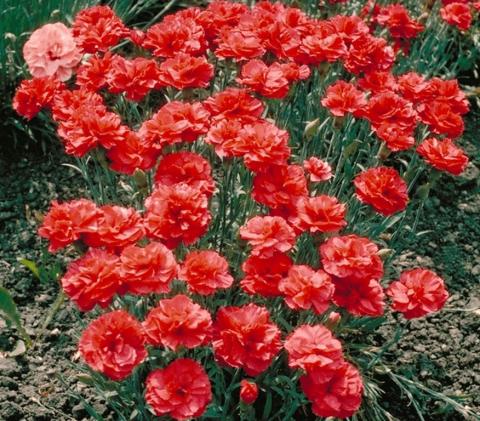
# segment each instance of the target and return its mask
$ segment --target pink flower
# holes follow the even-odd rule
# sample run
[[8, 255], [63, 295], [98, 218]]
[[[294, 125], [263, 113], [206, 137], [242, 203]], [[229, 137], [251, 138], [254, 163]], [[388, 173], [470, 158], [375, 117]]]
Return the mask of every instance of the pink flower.
[[33, 32], [31, 36], [24, 46], [23, 51], [24, 58], [29, 68], [30, 73], [36, 78], [54, 76], [63, 81], [69, 79], [72, 73], [72, 69], [78, 64], [82, 57], [81, 51], [79, 50], [71, 33], [70, 29], [61, 23], [55, 23], [45, 25]]

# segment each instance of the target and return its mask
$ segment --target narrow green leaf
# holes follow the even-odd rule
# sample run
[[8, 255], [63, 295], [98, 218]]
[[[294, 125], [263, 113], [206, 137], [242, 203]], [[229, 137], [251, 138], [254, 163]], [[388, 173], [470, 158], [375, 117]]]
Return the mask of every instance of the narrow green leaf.
[[31, 340], [29, 336], [24, 328], [16, 305], [8, 290], [0, 286], [0, 311], [5, 315], [6, 319], [14, 325], [17, 329], [22, 338], [25, 342], [28, 349], [31, 345]]
[[36, 278], [40, 279], [40, 272], [38, 267], [34, 261], [29, 260], [25, 258], [20, 258], [19, 257], [18, 262], [24, 266], [32, 272]]

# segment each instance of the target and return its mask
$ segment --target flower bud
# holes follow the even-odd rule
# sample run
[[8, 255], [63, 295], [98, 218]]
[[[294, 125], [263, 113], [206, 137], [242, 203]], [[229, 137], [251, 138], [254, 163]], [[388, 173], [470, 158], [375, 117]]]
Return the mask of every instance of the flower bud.
[[325, 325], [328, 329], [332, 330], [336, 327], [337, 327], [341, 320], [341, 317], [340, 313], [334, 311], [330, 313], [326, 322], [325, 321]]
[[249, 381], [245, 379], [241, 381], [240, 386], [240, 398], [245, 404], [249, 405], [253, 404], [256, 400], [258, 396], [258, 387], [253, 381]]

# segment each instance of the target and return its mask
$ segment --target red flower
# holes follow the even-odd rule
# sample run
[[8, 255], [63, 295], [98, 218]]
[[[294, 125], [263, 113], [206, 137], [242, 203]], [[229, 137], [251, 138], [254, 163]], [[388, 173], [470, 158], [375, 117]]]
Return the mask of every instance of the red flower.
[[378, 247], [367, 238], [362, 237], [352, 234], [352, 235], [333, 237], [324, 242], [320, 247], [321, 260], [324, 270], [331, 275], [340, 278], [351, 278], [357, 280], [365, 279], [369, 278], [374, 279], [380, 279], [383, 275], [383, 265], [382, 261], [378, 255]]
[[204, 140], [215, 148], [215, 153], [221, 158], [237, 156], [241, 156], [241, 151], [240, 149], [241, 145], [239, 137], [240, 132], [243, 128], [243, 124], [242, 120], [231, 120], [225, 119], [212, 124]]
[[384, 26], [388, 28], [392, 37], [405, 39], [414, 38], [421, 32], [424, 30], [424, 26], [411, 18], [406, 8], [400, 4], [393, 4], [381, 8], [376, 16], [376, 20], [380, 26]]
[[97, 224], [96, 229], [86, 233], [84, 241], [88, 245], [92, 247], [100, 247], [104, 246], [113, 250], [121, 248], [134, 244], [141, 239], [146, 234], [143, 225], [142, 218], [138, 212], [132, 208], [126, 208], [118, 206], [111, 206], [107, 205], [99, 208], [100, 214], [97, 220]]
[[192, 251], [186, 257], [179, 275], [180, 279], [186, 281], [191, 292], [203, 295], [210, 295], [215, 293], [217, 289], [225, 289], [230, 287], [233, 282], [233, 278], [229, 273], [228, 263], [225, 258], [214, 251], [206, 250], [201, 251]]
[[136, 132], [128, 131], [125, 136], [125, 139], [114, 146], [107, 152], [107, 157], [111, 160], [110, 166], [112, 170], [129, 175], [133, 175], [137, 169], [144, 170], [149, 170], [153, 168], [160, 153], [158, 149], [147, 144], [144, 139], [140, 138]]
[[115, 93], [125, 93], [127, 99], [134, 101], [140, 101], [157, 85], [159, 78], [159, 68], [154, 60], [138, 57], [132, 60], [128, 60], [116, 54], [112, 59], [107, 77], [107, 82], [110, 92]]
[[443, 20], [445, 21], [450, 25], [456, 26], [459, 30], [463, 31], [467, 31], [470, 27], [472, 22], [472, 15], [470, 5], [464, 3], [458, 2], [454, 2], [445, 6], [440, 9], [440, 14]]
[[109, 48], [118, 44], [119, 40], [127, 35], [128, 31], [119, 18], [109, 6], [94, 6], [80, 11], [75, 17], [72, 29], [77, 45], [83, 49], [87, 53], [95, 53], [98, 51], [106, 52]]
[[454, 113], [457, 113], [462, 115], [467, 113], [470, 107], [469, 102], [464, 92], [460, 88], [457, 79], [449, 80], [443, 80], [439, 78], [433, 78], [427, 83], [427, 88], [430, 98], [432, 98], [436, 101], [447, 103], [451, 108]]
[[216, 94], [206, 100], [203, 104], [210, 113], [214, 121], [230, 120], [253, 121], [259, 119], [264, 110], [264, 106], [262, 102], [249, 94], [246, 89], [232, 88], [228, 88], [223, 91]]
[[247, 86], [265, 97], [270, 98], [282, 99], [288, 94], [290, 86], [288, 80], [283, 73], [279, 64], [274, 62], [270, 67], [260, 60], [250, 60], [242, 67], [241, 74], [241, 78], [237, 78], [237, 82]]
[[178, 13], [165, 17], [163, 21], [150, 27], [146, 33], [143, 43], [143, 47], [152, 51], [153, 54], [158, 57], [173, 57], [179, 53], [184, 53], [196, 56], [202, 55], [207, 50], [207, 44], [205, 36], [205, 31], [197, 21], [191, 17], [183, 16]]
[[287, 277], [280, 281], [279, 288], [283, 295], [286, 303], [290, 308], [298, 310], [307, 310], [313, 307], [313, 311], [318, 314], [322, 314], [327, 310], [334, 291], [334, 287], [328, 274], [321, 270], [315, 271], [308, 266], [302, 265], [295, 265], [290, 268]]
[[288, 252], [294, 246], [296, 237], [295, 232], [282, 217], [274, 216], [257, 216], [250, 219], [245, 225], [240, 228], [240, 237], [248, 242], [252, 249], [252, 255], [257, 256], [268, 257], [272, 256], [275, 252]]
[[388, 149], [394, 152], [406, 150], [412, 147], [415, 143], [415, 139], [408, 131], [401, 127], [394, 124], [390, 124], [386, 123], [388, 124], [383, 124], [376, 128], [376, 133], [379, 138], [384, 141]]
[[464, 123], [461, 115], [453, 110], [451, 105], [445, 102], [433, 100], [435, 101], [422, 104], [417, 108], [422, 122], [430, 126], [430, 128], [434, 133], [454, 138], [460, 137], [464, 131]]
[[267, 369], [281, 348], [280, 331], [277, 326], [270, 321], [270, 316], [267, 309], [251, 303], [240, 307], [223, 307], [218, 311], [214, 326], [214, 330], [212, 343], [216, 360], [221, 364], [243, 369], [249, 376], [256, 376]]
[[238, 140], [238, 150], [242, 153], [245, 166], [252, 171], [260, 171], [268, 166], [279, 165], [286, 165], [288, 159], [291, 153], [288, 143], [289, 137], [288, 132], [280, 129], [271, 123], [264, 121], [260, 121], [244, 126], [239, 133]]
[[296, 204], [296, 212], [294, 217], [290, 218], [290, 222], [301, 231], [307, 231], [311, 233], [323, 232], [332, 232], [339, 231], [348, 224], [345, 219], [346, 211], [346, 206], [338, 201], [335, 197], [324, 195], [313, 197], [303, 197], [298, 200]]
[[239, 22], [241, 17], [242, 16], [249, 11], [248, 7], [244, 4], [221, 0], [215, 0], [208, 4], [206, 9], [200, 13], [199, 20], [205, 29], [208, 39], [213, 40], [223, 29], [235, 27]]
[[345, 15], [336, 15], [329, 19], [330, 23], [334, 26], [337, 34], [341, 36], [345, 43], [349, 46], [353, 40], [369, 33], [370, 32], [369, 28], [364, 21], [360, 17], [353, 15], [349, 16]]
[[395, 169], [388, 167], [376, 167], [364, 171], [355, 177], [354, 181], [356, 196], [363, 203], [369, 204], [378, 212], [385, 216], [388, 216], [404, 210], [408, 202], [408, 186]]
[[287, 276], [289, 270], [293, 263], [291, 259], [286, 254], [280, 253], [275, 253], [270, 257], [266, 257], [252, 256], [248, 257], [242, 265], [242, 270], [246, 276], [240, 282], [241, 288], [247, 293], [251, 295], [258, 294], [267, 297], [273, 297], [281, 295], [279, 288], [279, 284], [282, 279]]
[[395, 77], [390, 71], [374, 71], [366, 74], [362, 78], [358, 80], [358, 86], [365, 91], [369, 91], [375, 94], [389, 92], [393, 92], [397, 91], [398, 87]]
[[391, 283], [386, 291], [387, 295], [391, 298], [393, 302], [392, 306], [393, 310], [403, 313], [404, 317], [408, 319], [422, 317], [426, 315], [440, 310], [444, 305], [447, 300], [449, 295], [445, 287], [444, 281], [432, 271], [425, 269], [415, 269], [402, 272], [400, 279]]
[[150, 145], [161, 148], [165, 145], [169, 145], [180, 142], [193, 142], [201, 135], [207, 133], [209, 126], [209, 113], [201, 103], [185, 103], [177, 101], [172, 101], [161, 107], [157, 113], [153, 115], [151, 119], [144, 122], [140, 128], [139, 135]]
[[40, 236], [49, 240], [49, 251], [53, 253], [60, 249], [65, 247], [80, 239], [83, 234], [95, 230], [97, 225], [97, 221], [100, 216], [100, 211], [93, 202], [85, 199], [80, 199], [60, 204], [56, 201], [52, 201], [50, 210], [44, 218], [41, 226], [38, 231]]
[[174, 186], [181, 183], [185, 183], [192, 187], [197, 189], [208, 196], [212, 195], [215, 189], [215, 183], [212, 177], [212, 170], [208, 161], [200, 155], [195, 153], [183, 151], [169, 154], [163, 157], [158, 165], [155, 177], [155, 183], [158, 185], [163, 184], [169, 186]]
[[79, 351], [86, 363], [93, 369], [101, 372], [111, 379], [117, 381], [123, 380], [131, 374], [135, 367], [142, 363], [147, 356], [147, 352], [144, 346], [145, 339], [141, 323], [124, 310], [119, 310], [107, 313], [90, 323], [81, 336], [79, 344]]
[[211, 215], [208, 209], [208, 201], [207, 196], [197, 189], [184, 184], [180, 185], [172, 186], [160, 185], [156, 189], [145, 201], [146, 213], [144, 221], [148, 236], [163, 242], [170, 248], [174, 248], [182, 242], [186, 245], [192, 244], [200, 238], [207, 231], [208, 225], [211, 219]]
[[211, 385], [208, 376], [202, 366], [194, 360], [185, 358], [175, 360], [165, 368], [152, 371], [148, 376], [146, 382], [145, 400], [150, 405], [157, 416], [169, 415], [176, 420], [185, 420], [200, 416], [204, 413], [206, 406], [212, 401]]
[[285, 342], [284, 347], [288, 354], [288, 367], [301, 369], [317, 377], [319, 382], [326, 382], [333, 376], [335, 371], [344, 363], [341, 342], [335, 339], [329, 329], [321, 325], [301, 325], [290, 334]]
[[440, 140], [433, 138], [429, 138], [424, 141], [417, 149], [418, 154], [424, 158], [426, 162], [435, 168], [442, 171], [446, 171], [454, 175], [459, 175], [464, 171], [467, 166], [469, 161], [463, 150], [455, 145], [453, 141], [447, 138]]
[[178, 89], [193, 88], [205, 88], [209, 86], [211, 80], [214, 75], [214, 66], [207, 62], [206, 57], [194, 57], [187, 54], [180, 53], [166, 60], [159, 65], [159, 76], [158, 81], [165, 86], [172, 86]]
[[257, 384], [255, 382], [246, 380], [247, 379], [243, 379], [240, 383], [240, 398], [242, 402], [248, 405], [252, 404], [257, 400], [258, 396], [259, 393]]
[[102, 97], [98, 94], [87, 89], [81, 88], [82, 89], [70, 90], [66, 89], [61, 91], [54, 97], [54, 101], [52, 107], [52, 113], [53, 119], [57, 122], [66, 121], [72, 119], [77, 114], [80, 109], [88, 109], [91, 113], [95, 113], [101, 115], [105, 114], [107, 110]]
[[152, 242], [142, 248], [133, 245], [126, 248], [121, 252], [119, 270], [122, 281], [122, 289], [125, 289], [127, 293], [139, 295], [166, 293], [170, 292], [170, 283], [176, 277], [178, 268], [173, 253], [166, 247], [162, 244], [157, 242]]
[[323, 106], [329, 109], [331, 113], [335, 116], [341, 117], [348, 113], [353, 113], [355, 116], [366, 104], [365, 95], [351, 84], [341, 80], [329, 86], [326, 91], [326, 95], [321, 102]]
[[431, 90], [430, 85], [425, 79], [425, 77], [421, 75], [414, 72], [410, 72], [400, 76], [397, 81], [399, 90], [403, 97], [408, 100], [412, 102], [417, 102], [425, 100], [429, 98], [432, 94]]
[[377, 317], [383, 315], [385, 306], [383, 288], [377, 280], [373, 279], [363, 279], [357, 280], [349, 278], [333, 278], [335, 289], [333, 299], [334, 303], [338, 306], [343, 307], [350, 313], [356, 316], [363, 317], [361, 316]]
[[367, 73], [379, 70], [383, 71], [388, 70], [392, 67], [395, 57], [393, 50], [387, 43], [385, 39], [375, 37], [369, 34], [365, 34], [358, 37], [353, 40], [350, 47], [344, 63], [346, 69], [351, 73], [358, 74], [362, 72]]
[[256, 58], [264, 55], [265, 49], [262, 45], [261, 41], [258, 36], [254, 31], [246, 29], [242, 29], [238, 28], [226, 28], [221, 31], [216, 41], [218, 44], [218, 48], [214, 51], [216, 56], [220, 58], [232, 58], [238, 61]]
[[109, 52], [108, 52], [102, 56], [96, 55], [91, 56], [86, 62], [80, 65], [76, 73], [76, 84], [82, 88], [93, 91], [98, 91], [107, 86], [107, 81], [112, 63], [112, 58], [119, 56], [114, 56]]
[[70, 263], [66, 272], [61, 280], [62, 287], [66, 294], [78, 307], [82, 311], [91, 311], [97, 304], [103, 308], [108, 306], [121, 285], [121, 281], [118, 270], [119, 257], [99, 249], [90, 249], [84, 256]]
[[335, 28], [330, 22], [324, 21], [316, 21], [311, 31], [302, 38], [300, 49], [301, 54], [299, 58], [302, 63], [318, 65], [323, 62], [334, 62], [340, 59], [343, 59], [347, 53], [347, 48], [341, 36], [337, 34]]
[[335, 372], [333, 377], [329, 381], [325, 382], [320, 379], [314, 374], [308, 373], [300, 378], [301, 389], [312, 403], [312, 410], [314, 414], [320, 417], [331, 417], [344, 419], [353, 415], [360, 407], [362, 399], [363, 389], [363, 384], [361, 376], [358, 370], [348, 362], [344, 362]]
[[255, 174], [253, 185], [252, 196], [256, 201], [273, 209], [282, 208], [294, 209], [296, 202], [299, 198], [308, 195], [307, 184], [303, 169], [298, 165], [286, 165], [284, 166], [273, 166]]
[[315, 157], [311, 157], [304, 161], [303, 164], [304, 169], [308, 172], [310, 177], [310, 181], [315, 182], [320, 182], [327, 181], [331, 179], [333, 175], [331, 166], [326, 162], [322, 160]]
[[163, 346], [170, 349], [175, 352], [182, 346], [190, 349], [205, 345], [210, 339], [212, 322], [210, 314], [207, 310], [203, 309], [188, 297], [184, 295], [177, 295], [172, 298], [160, 300], [155, 308], [150, 311], [143, 324], [148, 343], [155, 346]]
[[65, 88], [64, 84], [51, 77], [49, 78], [36, 78], [28, 80], [23, 80], [17, 89], [14, 96], [12, 105], [15, 111], [20, 115], [30, 120], [36, 116], [43, 108], [48, 108], [52, 105], [55, 95], [57, 94]]

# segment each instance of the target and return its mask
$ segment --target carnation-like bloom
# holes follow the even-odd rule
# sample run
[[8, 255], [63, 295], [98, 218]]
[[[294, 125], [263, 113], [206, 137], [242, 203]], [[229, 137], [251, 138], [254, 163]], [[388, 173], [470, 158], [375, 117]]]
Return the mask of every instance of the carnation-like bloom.
[[401, 274], [399, 280], [391, 283], [386, 291], [387, 295], [393, 300], [392, 308], [396, 311], [403, 313], [404, 317], [408, 319], [422, 317], [426, 315], [440, 310], [444, 305], [447, 300], [449, 295], [445, 287], [444, 281], [436, 274], [432, 271], [421, 268], [405, 271]]
[[160, 417], [166, 415], [168, 415], [176, 420], [185, 420], [201, 416], [204, 412], [206, 407], [212, 400], [211, 385], [207, 374], [202, 366], [192, 359], [185, 358], [175, 360], [163, 369], [158, 369], [151, 372], [147, 377], [145, 397], [146, 401], [151, 407], [156, 415]]
[[187, 54], [180, 53], [174, 57], [166, 60], [159, 65], [159, 82], [165, 86], [172, 86], [178, 89], [193, 88], [207, 88], [214, 74], [214, 69], [213, 65], [209, 63], [205, 57], [194, 57]]
[[28, 119], [29, 120], [33, 118], [44, 108], [48, 108], [52, 105], [55, 95], [57, 94], [65, 88], [64, 84], [52, 77], [45, 77], [43, 78], [36, 78], [28, 80], [23, 80], [15, 93], [12, 103], [14, 110], [20, 115]]
[[388, 28], [392, 37], [404, 39], [415, 38], [418, 34], [424, 30], [424, 26], [410, 17], [408, 10], [402, 4], [394, 4], [383, 7], [381, 7], [377, 16], [376, 15], [376, 20], [380, 25]]
[[95, 53], [98, 51], [105, 52], [111, 47], [117, 45], [121, 38], [127, 36], [128, 31], [120, 19], [109, 6], [94, 6], [80, 11], [75, 17], [73, 25], [73, 33], [78, 44], [86, 53]]
[[356, 176], [354, 180], [355, 191], [358, 199], [363, 203], [369, 204], [378, 212], [385, 216], [388, 216], [401, 211], [405, 210], [408, 203], [408, 187], [406, 183], [395, 169], [388, 167], [377, 167], [368, 169]]
[[378, 254], [378, 246], [367, 238], [352, 234], [345, 236], [339, 236], [333, 237], [324, 242], [320, 247], [321, 262], [325, 271], [333, 276], [341, 278], [368, 279], [366, 278], [379, 279], [383, 276], [383, 264]]
[[445, 6], [440, 9], [440, 14], [443, 20], [449, 24], [455, 26], [462, 31], [466, 31], [470, 28], [472, 21], [472, 13], [469, 4], [460, 2], [454, 2]]
[[332, 232], [339, 231], [348, 224], [345, 219], [346, 211], [346, 205], [341, 203], [334, 197], [324, 195], [320, 195], [315, 197], [303, 197], [298, 200], [296, 204], [296, 209], [295, 216], [290, 218], [290, 222], [300, 230], [312, 233]]
[[96, 229], [91, 231], [85, 235], [85, 243], [92, 247], [105, 247], [113, 250], [122, 248], [134, 244], [141, 239], [145, 235], [145, 231], [141, 215], [133, 208], [127, 208], [119, 206], [114, 206], [106, 205], [99, 208], [100, 214], [97, 221], [97, 225]]
[[341, 117], [348, 113], [351, 113], [357, 115], [358, 111], [362, 109], [367, 103], [364, 93], [356, 88], [353, 84], [340, 80], [327, 87], [326, 95], [321, 102], [324, 107], [328, 108], [332, 115], [337, 117]]
[[301, 369], [317, 377], [319, 382], [329, 381], [335, 372], [344, 363], [342, 348], [340, 341], [335, 338], [329, 329], [322, 325], [300, 325], [290, 334], [285, 342], [284, 347], [288, 354], [288, 367]]
[[60, 249], [65, 247], [82, 238], [82, 235], [96, 230], [98, 218], [100, 217], [101, 213], [93, 201], [85, 199], [79, 199], [59, 204], [57, 201], [52, 201], [50, 209], [44, 218], [41, 226], [38, 231], [40, 236], [49, 240], [49, 251], [53, 253]]
[[312, 373], [308, 373], [300, 378], [301, 389], [312, 403], [312, 410], [314, 414], [320, 417], [333, 417], [343, 419], [352, 416], [359, 408], [361, 404], [363, 391], [363, 384], [361, 376], [358, 370], [348, 362], [344, 362], [341, 366], [336, 369], [332, 378], [326, 382]]
[[214, 326], [214, 330], [212, 343], [216, 360], [221, 364], [241, 368], [250, 376], [256, 376], [267, 369], [281, 348], [280, 331], [277, 326], [270, 321], [270, 316], [267, 309], [251, 303], [241, 307], [223, 307], [218, 311]]
[[433, 101], [419, 105], [417, 108], [420, 117], [423, 123], [427, 124], [434, 133], [447, 136], [454, 139], [459, 137], [463, 134], [465, 127], [463, 119], [460, 113], [456, 112], [453, 106], [448, 102], [437, 100], [433, 100]]
[[327, 181], [331, 179], [333, 175], [331, 166], [326, 162], [318, 158], [314, 157], [310, 157], [310, 158], [304, 161], [303, 164], [304, 169], [309, 173], [310, 179], [313, 182], [322, 182]]
[[374, 71], [366, 74], [360, 79], [358, 81], [358, 85], [361, 89], [365, 91], [369, 91], [374, 94], [389, 92], [396, 92], [398, 88], [397, 82], [395, 76], [389, 71]]
[[157, 346], [163, 346], [176, 352], [181, 346], [191, 349], [206, 344], [210, 339], [212, 322], [210, 314], [207, 310], [203, 309], [188, 297], [184, 295], [177, 295], [170, 299], [164, 299], [159, 301], [156, 307], [149, 312], [143, 324], [148, 343]]
[[350, 313], [356, 316], [361, 316], [377, 317], [383, 315], [385, 306], [385, 295], [382, 287], [378, 280], [372, 279], [368, 279], [334, 278], [333, 277], [334, 289], [333, 302], [337, 305], [344, 308]]
[[379, 70], [384, 71], [389, 70], [392, 66], [395, 59], [395, 55], [392, 47], [390, 47], [385, 39], [372, 36], [373, 35], [366, 33], [368, 34], [362, 34], [352, 40], [351, 44], [344, 63], [345, 68], [350, 72], [354, 74], [366, 73]]
[[73, 301], [81, 311], [90, 311], [97, 305], [103, 308], [108, 306], [121, 286], [121, 279], [119, 275], [118, 268], [119, 259], [117, 256], [100, 249], [89, 249], [89, 251], [82, 257], [70, 263], [66, 272], [61, 280], [62, 287], [67, 296]]
[[54, 76], [62, 81], [69, 79], [72, 74], [73, 68], [80, 62], [82, 55], [75, 42], [70, 30], [62, 23], [56, 23], [52, 24], [47, 24], [34, 31], [23, 47], [23, 55], [31, 73], [34, 78], [38, 78]]
[[279, 284], [279, 289], [282, 293], [288, 306], [293, 309], [302, 310], [307, 310], [313, 307], [314, 313], [321, 314], [327, 310], [334, 291], [334, 286], [329, 275], [322, 270], [315, 271], [311, 267], [304, 265], [295, 265], [290, 268], [287, 276]]
[[131, 374], [135, 367], [142, 363], [147, 356], [147, 352], [144, 346], [145, 340], [143, 329], [139, 321], [127, 312], [123, 310], [119, 310], [107, 313], [90, 323], [81, 336], [79, 344], [79, 351], [85, 361], [91, 368], [104, 374], [113, 380], [118, 381], [123, 380]]
[[244, 278], [240, 281], [241, 288], [250, 295], [258, 294], [267, 297], [273, 297], [281, 295], [279, 288], [280, 281], [287, 275], [290, 268], [294, 263], [288, 255], [281, 253], [274, 253], [271, 257], [249, 256], [242, 265], [242, 270], [245, 274]]
[[262, 45], [261, 41], [256, 33], [251, 30], [244, 30], [236, 28], [232, 29], [225, 29], [221, 31], [217, 40], [218, 42], [218, 47], [215, 51], [215, 55], [220, 58], [232, 58], [238, 61], [251, 59], [260, 57], [265, 53], [265, 49]]
[[146, 213], [144, 217], [144, 223], [149, 237], [162, 241], [170, 248], [174, 248], [182, 242], [186, 245], [190, 245], [199, 239], [206, 232], [211, 219], [211, 215], [208, 209], [208, 201], [207, 196], [197, 189], [184, 184], [172, 186], [159, 185], [152, 194], [145, 200]]
[[464, 171], [467, 166], [469, 161], [463, 150], [460, 147], [456, 146], [452, 140], [447, 138], [441, 140], [434, 138], [428, 138], [417, 149], [417, 153], [424, 158], [426, 162], [435, 168], [441, 171], [446, 171], [454, 175], [459, 175]]
[[192, 187], [199, 189], [203, 193], [209, 196], [213, 194], [215, 187], [215, 183], [212, 177], [212, 170], [209, 162], [202, 156], [192, 152], [183, 151], [172, 153], [165, 156], [161, 159], [156, 171], [155, 180], [155, 184], [162, 184], [170, 186], [174, 186], [181, 183], [185, 183]]
[[248, 405], [252, 404], [257, 400], [259, 392], [257, 384], [255, 382], [244, 379], [240, 383], [240, 400]]
[[152, 293], [168, 293], [170, 290], [170, 283], [176, 276], [178, 271], [178, 267], [172, 251], [162, 244], [157, 242], [152, 242], [144, 247], [140, 247], [132, 245], [123, 249], [120, 258], [119, 272], [121, 277], [122, 289], [127, 293], [138, 295], [144, 295]]
[[109, 51], [103, 55], [92, 55], [87, 61], [83, 61], [81, 65], [78, 68], [76, 74], [76, 85], [77, 85], [87, 90], [94, 91], [98, 91], [107, 86], [107, 81], [114, 56]]
[[268, 257], [277, 252], [287, 252], [294, 246], [296, 237], [295, 232], [282, 217], [274, 216], [257, 216], [250, 219], [245, 225], [240, 228], [240, 237], [248, 242], [252, 248], [252, 255], [259, 256]]
[[229, 274], [228, 263], [225, 258], [214, 251], [208, 250], [192, 251], [187, 255], [183, 264], [179, 275], [180, 279], [185, 280], [191, 292], [203, 295], [210, 295], [215, 293], [217, 289], [225, 289], [230, 287], [233, 282], [233, 277]]

